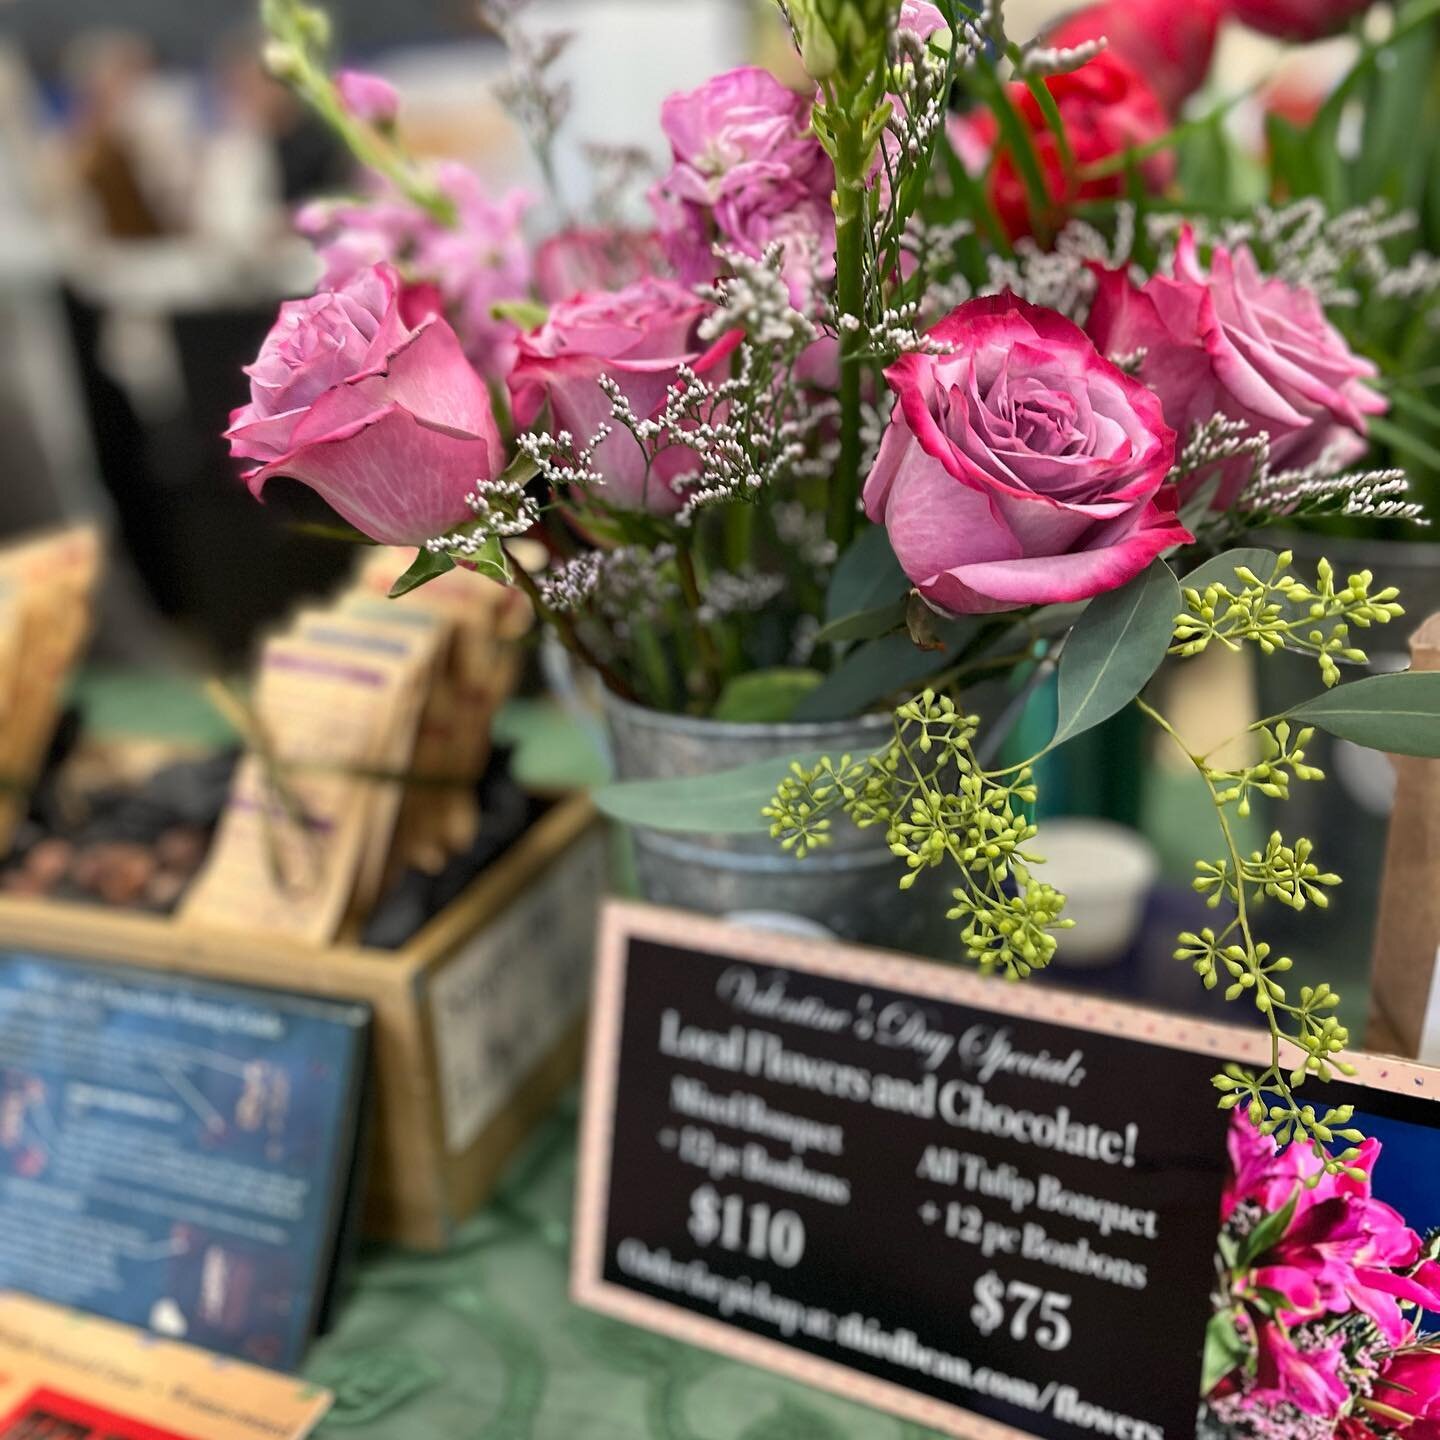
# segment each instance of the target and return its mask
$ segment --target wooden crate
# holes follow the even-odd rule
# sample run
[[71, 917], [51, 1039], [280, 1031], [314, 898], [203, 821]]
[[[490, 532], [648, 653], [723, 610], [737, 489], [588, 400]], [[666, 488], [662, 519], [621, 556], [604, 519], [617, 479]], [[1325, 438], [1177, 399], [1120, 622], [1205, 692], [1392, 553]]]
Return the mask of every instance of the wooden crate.
[[131, 966], [368, 1003], [375, 1016], [372, 1131], [364, 1215], [366, 1234], [417, 1247], [439, 1249], [485, 1197], [511, 1153], [578, 1070], [598, 900], [607, 876], [605, 833], [586, 798], [570, 797], [558, 802], [401, 951], [384, 951], [355, 946], [314, 947], [180, 925], [165, 919], [51, 901], [0, 899], [0, 947]]

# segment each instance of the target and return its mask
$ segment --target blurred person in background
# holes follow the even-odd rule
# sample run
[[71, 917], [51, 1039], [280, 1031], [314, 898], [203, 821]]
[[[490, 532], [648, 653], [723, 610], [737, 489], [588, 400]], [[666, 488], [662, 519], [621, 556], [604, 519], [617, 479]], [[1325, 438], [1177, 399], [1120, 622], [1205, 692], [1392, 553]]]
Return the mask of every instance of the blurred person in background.
[[137, 134], [143, 94], [155, 68], [147, 41], [126, 31], [83, 34], [68, 48], [65, 70], [72, 101], [72, 118], [67, 139], [72, 173], [88, 223], [112, 239], [139, 240], [162, 236], [168, 228], [144, 180], [143, 146]]
[[266, 241], [290, 232], [290, 211], [301, 200], [344, 188], [354, 179], [351, 162], [332, 132], [263, 69], [259, 34], [247, 26], [226, 37], [218, 47], [211, 72], [212, 112], [209, 134], [200, 152], [192, 202], [192, 219], [197, 232], [219, 239]]

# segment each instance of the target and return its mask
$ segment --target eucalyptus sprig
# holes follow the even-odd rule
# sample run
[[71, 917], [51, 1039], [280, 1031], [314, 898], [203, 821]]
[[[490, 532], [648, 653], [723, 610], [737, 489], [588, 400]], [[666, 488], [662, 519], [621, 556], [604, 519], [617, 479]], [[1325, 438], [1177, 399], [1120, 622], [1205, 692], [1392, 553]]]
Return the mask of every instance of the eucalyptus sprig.
[[958, 709], [953, 699], [929, 690], [896, 709], [893, 739], [879, 751], [863, 759], [822, 757], [814, 767], [793, 766], [764, 810], [773, 837], [799, 857], [830, 842], [832, 816], [843, 812], [859, 829], [884, 824], [889, 849], [907, 867], [900, 888], [910, 889], [924, 870], [950, 864], [957, 871], [948, 918], [959, 921], [966, 955], [983, 970], [1021, 979], [1049, 964], [1057, 948], [1056, 932], [1074, 923], [1063, 917], [1064, 896], [1032, 873], [1041, 858], [1025, 848], [1038, 832], [1027, 813], [1037, 794], [1029, 765], [1003, 772], [987, 772], [979, 763], [972, 745], [980, 720]]
[[[1291, 555], [1236, 550], [1204, 564], [1181, 587], [1161, 562], [1130, 586], [1092, 603], [1067, 639], [1060, 664], [1059, 721], [1049, 751], [1133, 701], [1178, 746], [1208, 790], [1222, 842], [1217, 854], [1197, 860], [1193, 888], [1229, 919], [1179, 937], [1176, 952], [1211, 990], [1225, 982], [1225, 999], [1254, 1005], [1270, 1030], [1270, 1063], [1257, 1072], [1232, 1064], [1214, 1078], [1222, 1109], [1243, 1108], [1255, 1126], [1281, 1143], [1306, 1142], [1330, 1174], [1352, 1169], [1360, 1136], [1346, 1107], [1318, 1110], [1296, 1094], [1307, 1078], [1323, 1081], [1355, 1072], [1342, 1057], [1351, 1037], [1334, 1013], [1340, 998], [1327, 983], [1286, 988], [1293, 962], [1259, 935], [1256, 912], [1268, 901], [1296, 910], [1325, 907], [1340, 877], [1322, 866], [1309, 839], [1273, 832], [1259, 849], [1242, 850], [1233, 820], [1249, 816], [1255, 794], [1283, 802], [1294, 783], [1321, 782], [1324, 773], [1305, 758], [1315, 727], [1275, 716], [1253, 726], [1260, 757], [1248, 765], [1225, 769], [1197, 752], [1141, 693], [1166, 656], [1189, 659], [1217, 643], [1233, 651], [1251, 643], [1265, 657], [1287, 650], [1318, 660], [1327, 689], [1340, 679], [1339, 662], [1363, 663], [1365, 655], [1349, 642], [1349, 629], [1387, 623], [1403, 613], [1393, 587], [1372, 592], [1373, 576], [1363, 571], [1340, 583], [1324, 559], [1309, 586], [1290, 574]], [[798, 857], [830, 842], [833, 818], [844, 815], [860, 828], [884, 824], [890, 850], [905, 866], [899, 884], [908, 890], [926, 869], [952, 864], [957, 875], [949, 917], [960, 922], [965, 956], [983, 970], [1020, 980], [1049, 963], [1067, 925], [1063, 895], [1036, 876], [1033, 767], [1039, 755], [1004, 770], [987, 770], [976, 758], [980, 720], [932, 688], [895, 709], [893, 739], [871, 756], [793, 764], [762, 813], [774, 838]]]
[[1351, 575], [1338, 588], [1333, 566], [1323, 557], [1318, 563], [1316, 584], [1309, 587], [1287, 572], [1294, 556], [1288, 550], [1270, 558], [1273, 572], [1264, 577], [1244, 564], [1235, 568], [1230, 582], [1218, 578], [1182, 588], [1187, 610], [1177, 618], [1173, 653], [1184, 657], [1202, 654], [1214, 640], [1235, 652], [1246, 642], [1255, 643], [1266, 656], [1283, 649], [1317, 658], [1326, 688], [1333, 687], [1341, 678], [1338, 661], [1364, 665], [1368, 655], [1350, 642], [1350, 628], [1384, 624], [1404, 614], [1396, 587], [1385, 587], [1372, 596], [1373, 573], [1367, 569]]

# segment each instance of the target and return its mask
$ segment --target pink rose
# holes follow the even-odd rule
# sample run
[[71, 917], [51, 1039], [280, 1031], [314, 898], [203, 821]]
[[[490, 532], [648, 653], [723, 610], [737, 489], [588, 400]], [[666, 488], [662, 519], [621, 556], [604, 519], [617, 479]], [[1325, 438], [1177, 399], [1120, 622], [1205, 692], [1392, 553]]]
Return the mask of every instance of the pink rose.
[[[610, 402], [598, 383], [603, 375], [615, 380], [639, 419], [653, 418], [665, 405], [667, 389], [677, 383], [677, 367], [684, 362], [702, 377], [723, 366], [743, 334], [732, 330], [705, 348], [696, 338], [698, 324], [714, 308], [673, 281], [650, 278], [610, 294], [580, 294], [553, 307], [544, 325], [520, 338], [518, 360], [508, 380], [516, 424], [529, 427], [548, 402], [551, 431], [567, 430], [579, 445], [586, 444], [611, 417]], [[677, 480], [697, 468], [692, 451], [672, 444], [648, 464], [646, 454], [630, 432], [617, 425], [595, 450], [594, 468], [605, 477], [601, 499], [613, 506], [669, 515], [681, 509], [685, 501]]]
[[1370, 8], [1372, 0], [1226, 0], [1229, 12], [1238, 20], [1261, 32], [1284, 39], [1302, 41], [1316, 40], [1335, 33]]
[[715, 277], [717, 264], [712, 246], [719, 241], [757, 259], [774, 240], [785, 245], [784, 267], [794, 304], [812, 310], [818, 285], [834, 274], [833, 166], [810, 128], [811, 101], [784, 86], [765, 70], [752, 67], [724, 72], [692, 92], [672, 94], [662, 105], [662, 126], [671, 144], [674, 164], [649, 195], [665, 248], [682, 281], [702, 284]]
[[1100, 356], [1079, 328], [1057, 314], [1007, 295], [968, 301], [929, 333], [954, 352], [943, 356], [905, 354], [885, 374], [898, 399], [863, 493], [867, 514], [885, 527], [902, 568], [933, 607], [948, 613], [985, 613], [1038, 604], [1085, 599], [1126, 584], [1165, 550], [1192, 538], [1174, 517], [1173, 489], [1162, 487], [1175, 457], [1175, 437], [1152, 394]]
[[550, 305], [582, 292], [616, 290], [664, 269], [664, 259], [658, 237], [653, 231], [638, 231], [613, 228], [572, 228], [548, 237], [537, 250], [534, 263], [536, 288], [541, 300]]
[[338, 287], [360, 270], [383, 261], [395, 265], [408, 281], [430, 285], [438, 292], [468, 356], [491, 381], [500, 382], [513, 359], [517, 326], [492, 314], [496, 302], [529, 298], [532, 284], [531, 258], [521, 224], [532, 199], [523, 191], [510, 191], [495, 200], [489, 197], [478, 177], [462, 165], [447, 161], [436, 168], [437, 183], [456, 208], [456, 224], [444, 225], [418, 206], [387, 190], [361, 200], [306, 205], [297, 213], [296, 226], [315, 243], [325, 268], [322, 286]]
[[1063, 18], [1045, 34], [1045, 44], [1068, 49], [1104, 37], [1110, 50], [1143, 75], [1162, 104], [1174, 115], [1183, 101], [1205, 82], [1212, 62], [1224, 0], [1099, 0]]
[[[1194, 426], [1219, 413], [1269, 433], [1276, 467], [1301, 468], [1329, 453], [1345, 464], [1365, 453], [1366, 415], [1384, 413], [1387, 402], [1363, 382], [1377, 373], [1373, 364], [1353, 353], [1310, 291], [1261, 273], [1249, 248], [1214, 247], [1209, 272], [1203, 268], [1193, 234], [1187, 229], [1181, 237], [1171, 275], [1157, 275], [1138, 289], [1124, 272], [1103, 273], [1087, 328], [1103, 354], [1115, 356], [1145, 352], [1139, 375], [1160, 398], [1167, 422], [1187, 439]], [[1227, 466], [1214, 502], [1216, 510], [1230, 507], [1250, 470], [1244, 458]], [[1204, 475], [1190, 478], [1186, 497], [1204, 481]]]
[[338, 71], [333, 78], [341, 101], [353, 117], [363, 122], [380, 127], [392, 126], [397, 119], [399, 108], [399, 95], [393, 86], [381, 77], [365, 72], [347, 69]]
[[355, 276], [341, 288], [283, 304], [276, 323], [250, 368], [251, 402], [233, 412], [228, 437], [233, 455], [262, 462], [244, 476], [257, 499], [272, 476], [298, 479], [321, 495], [338, 514], [370, 537], [384, 544], [419, 545], [469, 517], [465, 498], [478, 481], [492, 478], [504, 467], [504, 453], [485, 385], [465, 358], [450, 326], [433, 315], [412, 328], [401, 315], [401, 282], [392, 267], [379, 264]]

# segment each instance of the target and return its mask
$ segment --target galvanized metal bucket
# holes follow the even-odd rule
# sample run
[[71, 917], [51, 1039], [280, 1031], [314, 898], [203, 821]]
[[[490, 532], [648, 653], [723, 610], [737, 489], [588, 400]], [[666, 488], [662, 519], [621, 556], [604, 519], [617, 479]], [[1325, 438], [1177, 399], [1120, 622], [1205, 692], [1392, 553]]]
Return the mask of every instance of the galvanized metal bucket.
[[[910, 892], [898, 890], [903, 868], [888, 850], [880, 827], [860, 831], [841, 816], [832, 827], [832, 842], [799, 861], [765, 834], [678, 833], [631, 827], [637, 880], [642, 896], [651, 902], [717, 915], [741, 913], [793, 916], [822, 926], [838, 937], [938, 957], [958, 955], [959, 941], [953, 924], [946, 921], [948, 875], [939, 870], [926, 873]], [[606, 694], [605, 707], [616, 775], [621, 779], [655, 779], [720, 772], [773, 756], [867, 754], [879, 748], [893, 729], [890, 713], [834, 722], [785, 724], [730, 723], [652, 711]]]

